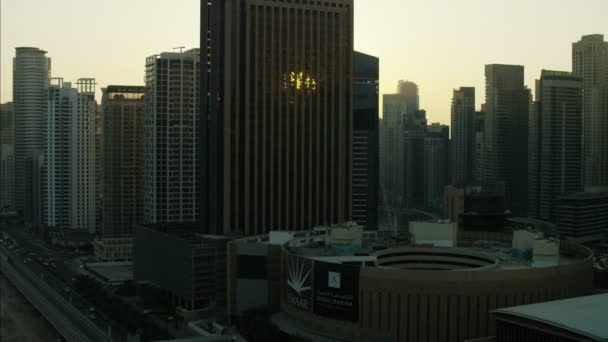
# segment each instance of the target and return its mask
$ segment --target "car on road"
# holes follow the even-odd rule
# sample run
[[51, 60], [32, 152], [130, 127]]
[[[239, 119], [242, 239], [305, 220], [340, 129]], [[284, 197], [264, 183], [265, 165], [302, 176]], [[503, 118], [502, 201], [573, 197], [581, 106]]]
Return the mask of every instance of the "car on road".
[[142, 313], [145, 314], [143, 315], [149, 314], [153, 311], [149, 309], [144, 309]]
[[95, 320], [96, 318], [96, 317], [95, 313], [91, 313], [90, 315], [89, 313], [89, 317], [91, 320]]

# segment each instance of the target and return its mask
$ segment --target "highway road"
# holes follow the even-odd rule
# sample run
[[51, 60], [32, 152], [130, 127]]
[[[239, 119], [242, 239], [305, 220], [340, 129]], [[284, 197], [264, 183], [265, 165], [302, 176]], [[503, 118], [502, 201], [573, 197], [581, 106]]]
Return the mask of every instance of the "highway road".
[[21, 293], [4, 275], [0, 273], [0, 341], [5, 342], [64, 342], [65, 340], [57, 331], [28, 300]]
[[[86, 300], [73, 291], [67, 292], [64, 290], [68, 287], [72, 288], [72, 280], [81, 274], [67, 266], [72, 263], [76, 258], [81, 257], [86, 254], [70, 251], [56, 250], [48, 247], [44, 242], [33, 235], [27, 232], [25, 227], [12, 224], [0, 226], [0, 229], [8, 233], [11, 239], [16, 240], [24, 251], [23, 255], [19, 256], [22, 261], [29, 258], [33, 259], [25, 265], [33, 272], [38, 275], [43, 275], [47, 285], [54, 289], [58, 295], [62, 297], [83, 314], [88, 317], [90, 313], [89, 309], [91, 306]], [[95, 313], [95, 318], [94, 322], [101, 330], [114, 335], [121, 330], [118, 324], [102, 312], [97, 309]], [[51, 259], [47, 266], [37, 261], [38, 258]]]
[[[30, 253], [22, 252], [16, 252], [17, 248], [10, 249], [4, 244], [0, 244], [0, 267], [2, 271], [13, 284], [22, 291], [22, 292], [63, 336], [69, 341], [76, 341], [109, 342], [113, 340], [106, 334], [111, 331], [108, 327], [109, 320], [102, 318], [93, 323], [87, 316], [89, 307], [83, 299], [72, 293], [65, 291], [66, 287], [65, 283], [52, 275], [48, 269], [33, 261], [24, 263], [25, 259], [30, 259]], [[102, 316], [99, 312], [97, 316]]]

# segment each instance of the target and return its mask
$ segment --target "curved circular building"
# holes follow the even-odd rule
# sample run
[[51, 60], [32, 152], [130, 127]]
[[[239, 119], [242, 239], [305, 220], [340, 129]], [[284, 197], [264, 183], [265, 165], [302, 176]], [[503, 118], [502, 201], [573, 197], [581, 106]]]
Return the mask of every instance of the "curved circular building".
[[284, 332], [294, 337], [317, 341], [462, 341], [493, 335], [495, 328], [490, 313], [495, 309], [583, 295], [591, 291], [593, 282], [592, 254], [587, 248], [568, 242], [545, 238], [540, 234], [527, 231], [516, 231], [512, 234], [469, 232], [456, 233], [452, 239], [423, 240], [424, 231], [409, 242], [390, 237], [382, 237], [374, 232], [363, 232], [354, 225], [318, 229], [305, 233], [297, 233], [288, 241], [276, 247], [280, 249], [280, 277], [274, 291], [267, 291], [270, 302], [274, 292], [280, 292], [280, 312], [273, 316], [273, 322]]

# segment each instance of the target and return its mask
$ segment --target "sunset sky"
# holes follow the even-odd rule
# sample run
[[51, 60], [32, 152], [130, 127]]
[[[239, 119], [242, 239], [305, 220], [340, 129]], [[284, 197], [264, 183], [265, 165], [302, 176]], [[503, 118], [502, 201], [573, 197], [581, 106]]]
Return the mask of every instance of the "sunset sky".
[[[427, 110], [430, 121], [448, 123], [452, 89], [462, 86], [476, 86], [478, 107], [483, 101], [484, 65], [491, 63], [519, 64], [525, 66], [527, 85], [532, 88], [542, 69], [571, 70], [571, 43], [580, 39], [583, 34], [600, 33], [608, 35], [608, 0], [584, 0], [563, 2], [554, 0], [355, 0], [355, 49], [379, 57], [381, 94], [393, 92], [398, 79], [415, 81], [420, 86], [421, 106]], [[44, 49], [52, 59], [52, 75], [72, 82], [81, 77], [96, 77], [99, 89], [109, 84], [143, 84], [145, 57], [180, 46], [199, 47], [199, 0], [176, 0], [170, 1], [148, 0], [1, 0], [0, 36], [0, 102], [10, 101], [12, 97], [12, 60], [16, 46], [32, 46]]]

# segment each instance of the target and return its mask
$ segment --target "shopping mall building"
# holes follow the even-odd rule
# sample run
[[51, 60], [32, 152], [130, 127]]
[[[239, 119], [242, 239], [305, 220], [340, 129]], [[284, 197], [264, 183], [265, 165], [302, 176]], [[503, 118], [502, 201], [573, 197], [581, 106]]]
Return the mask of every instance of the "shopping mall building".
[[495, 324], [490, 312], [501, 308], [585, 295], [591, 291], [593, 280], [592, 253], [584, 246], [545, 237], [542, 233], [519, 229], [511, 234], [458, 231], [454, 224], [443, 222], [411, 223], [408, 234], [398, 236], [390, 233], [366, 232], [354, 224], [317, 228], [308, 232], [273, 232], [268, 235], [231, 241], [228, 247], [228, 308], [231, 318], [236, 320], [248, 310], [261, 306], [269, 306], [277, 312], [271, 319], [285, 333], [299, 340], [325, 341], [463, 341], [493, 335]]

